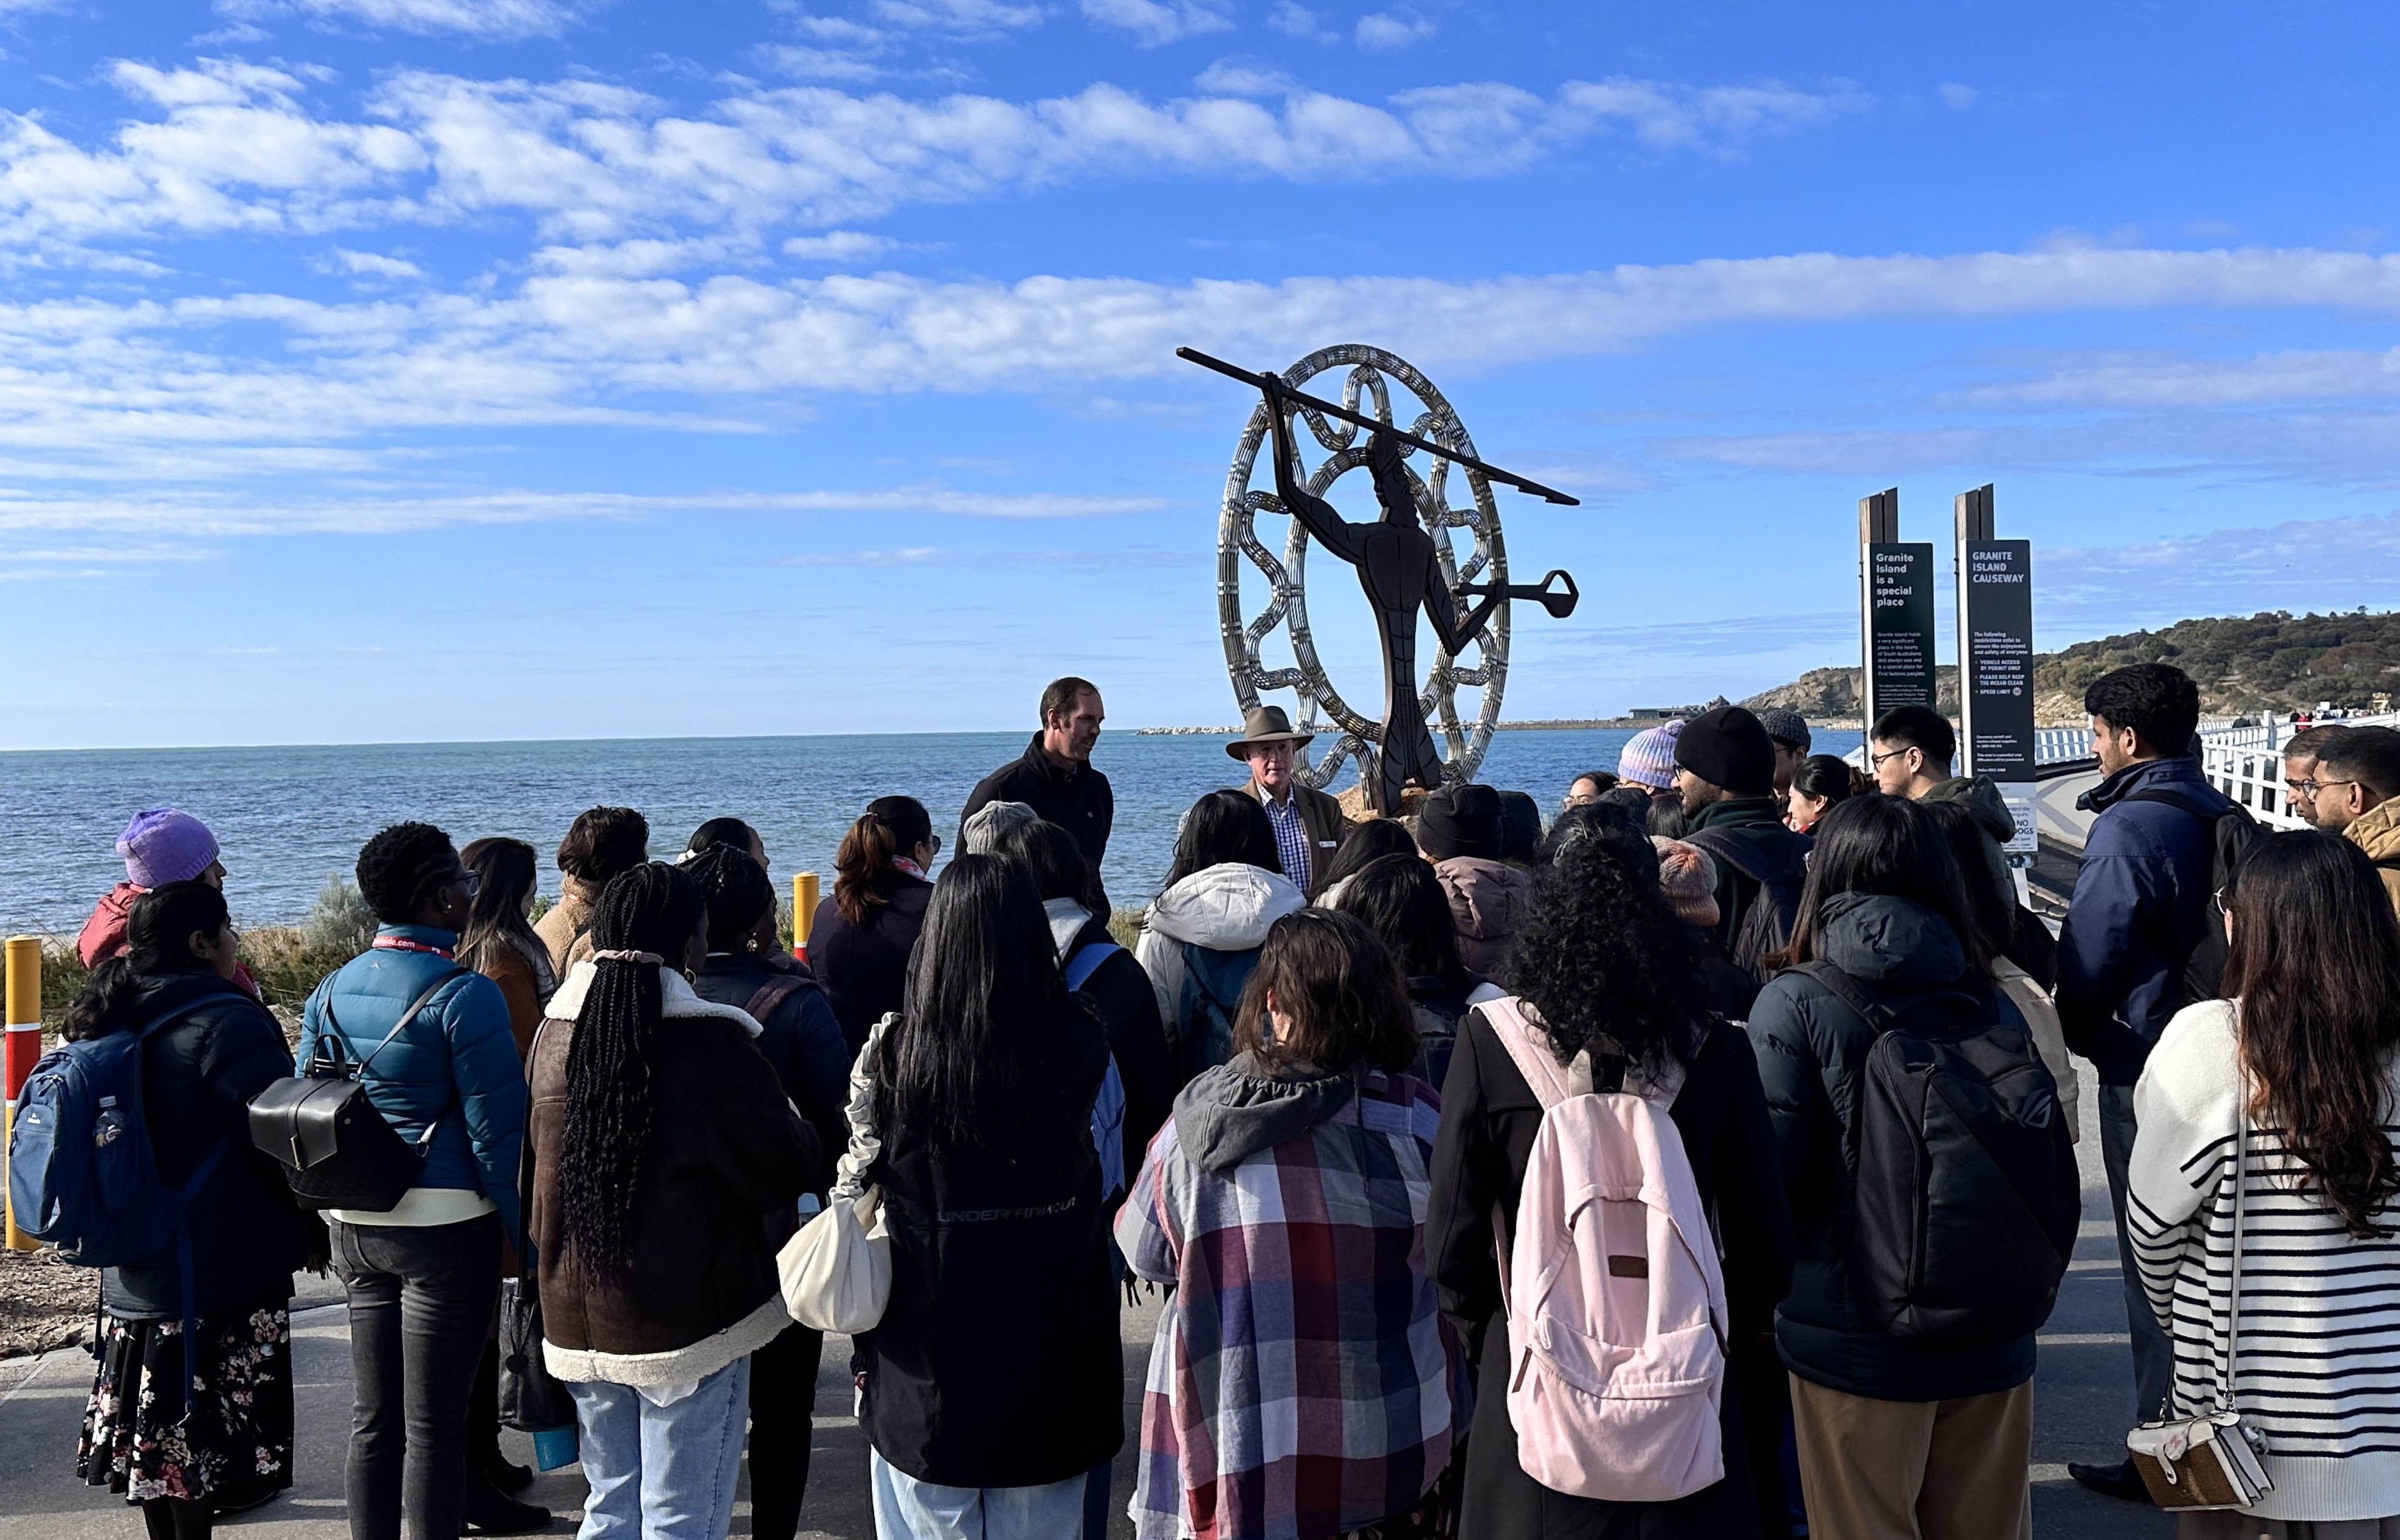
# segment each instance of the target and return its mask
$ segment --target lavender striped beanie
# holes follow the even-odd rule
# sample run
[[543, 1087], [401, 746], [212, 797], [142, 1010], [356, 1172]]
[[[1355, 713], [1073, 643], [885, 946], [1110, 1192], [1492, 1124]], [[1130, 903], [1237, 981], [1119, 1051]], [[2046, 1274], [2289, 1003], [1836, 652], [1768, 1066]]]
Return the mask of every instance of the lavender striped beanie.
[[1619, 779], [1657, 790], [1666, 789], [1672, 784], [1675, 769], [1674, 746], [1685, 724], [1680, 718], [1637, 733], [1622, 749], [1618, 768]]

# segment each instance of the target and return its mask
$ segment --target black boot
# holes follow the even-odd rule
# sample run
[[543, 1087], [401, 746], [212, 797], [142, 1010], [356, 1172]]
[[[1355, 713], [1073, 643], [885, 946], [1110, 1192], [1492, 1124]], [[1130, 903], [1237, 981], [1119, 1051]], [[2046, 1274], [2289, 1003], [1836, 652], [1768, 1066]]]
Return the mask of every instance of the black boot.
[[2146, 1484], [2130, 1457], [2115, 1465], [2106, 1465], [2070, 1463], [2066, 1468], [2073, 1480], [2100, 1494], [2153, 1506], [2153, 1500]]
[[477, 1474], [470, 1471], [464, 1512], [467, 1528], [485, 1534], [524, 1534], [548, 1531], [552, 1518], [548, 1508], [517, 1501], [494, 1488]]

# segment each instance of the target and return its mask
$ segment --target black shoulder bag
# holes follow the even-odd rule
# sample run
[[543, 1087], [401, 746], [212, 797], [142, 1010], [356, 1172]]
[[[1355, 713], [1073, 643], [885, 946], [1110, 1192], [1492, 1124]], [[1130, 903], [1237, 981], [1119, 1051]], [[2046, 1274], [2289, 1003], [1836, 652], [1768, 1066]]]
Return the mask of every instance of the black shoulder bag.
[[[501, 1281], [498, 1331], [499, 1419], [504, 1425], [531, 1434], [575, 1425], [577, 1418], [568, 1390], [549, 1372], [544, 1356], [544, 1330], [538, 1289], [538, 1263], [529, 1237], [536, 1159], [529, 1115], [520, 1158], [520, 1220], [514, 1239], [518, 1273]], [[528, 1076], [540, 1041], [539, 1030], [526, 1056]]]
[[298, 1203], [308, 1209], [340, 1208], [379, 1213], [394, 1207], [421, 1177], [426, 1149], [448, 1111], [446, 1104], [414, 1144], [402, 1139], [371, 1101], [363, 1077], [374, 1058], [403, 1031], [439, 991], [470, 970], [456, 967], [435, 981], [410, 1004], [389, 1033], [362, 1062], [349, 1062], [348, 1044], [327, 994], [322, 1007], [324, 1026], [305, 1074], [269, 1085], [248, 1103], [251, 1136], [257, 1148], [277, 1159]]

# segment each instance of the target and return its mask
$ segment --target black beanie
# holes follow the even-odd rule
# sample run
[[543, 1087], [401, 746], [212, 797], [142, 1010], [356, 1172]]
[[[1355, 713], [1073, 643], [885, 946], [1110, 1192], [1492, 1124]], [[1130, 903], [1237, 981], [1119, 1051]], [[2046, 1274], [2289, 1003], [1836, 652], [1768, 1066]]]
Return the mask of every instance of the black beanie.
[[1738, 796], [1768, 796], [1773, 790], [1774, 747], [1765, 729], [1753, 714], [1739, 705], [1713, 709], [1687, 722], [1674, 743], [1674, 761], [1701, 779]]
[[1485, 784], [1469, 784], [1442, 787], [1427, 796], [1419, 816], [1416, 836], [1420, 850], [1438, 862], [1458, 857], [1479, 857], [1495, 860], [1502, 858], [1502, 813], [1498, 792]]

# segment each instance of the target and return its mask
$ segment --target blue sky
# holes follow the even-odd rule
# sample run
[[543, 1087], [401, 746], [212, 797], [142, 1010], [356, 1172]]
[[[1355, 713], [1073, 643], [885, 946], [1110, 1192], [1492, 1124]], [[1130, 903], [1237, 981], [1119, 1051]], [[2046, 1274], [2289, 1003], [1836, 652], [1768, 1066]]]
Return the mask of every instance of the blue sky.
[[[1657, 6], [1262, 0], [215, 0], [214, 5], [0, 1], [0, 747], [935, 729], [1029, 726], [1041, 682], [1069, 670], [1102, 682], [1113, 726], [1229, 719], [1214, 584], [1217, 506], [1250, 401], [1171, 355], [1180, 343], [1275, 368], [1335, 341], [1384, 345], [1427, 371], [1488, 457], [1584, 496], [1575, 511], [1499, 494], [1517, 575], [1569, 567], [1585, 596], [1571, 620], [1516, 616], [1507, 715], [1575, 715], [1757, 688], [1855, 654], [1855, 499], [1898, 484], [1907, 538], [1946, 541], [1951, 494], [1993, 481], [2002, 533], [2035, 540], [2039, 646], [2196, 614], [2400, 605], [2394, 190], [2393, 13], [2364, 4]], [[1346, 695], [1377, 693], [1352, 593], [1323, 566], [1312, 612]]]

